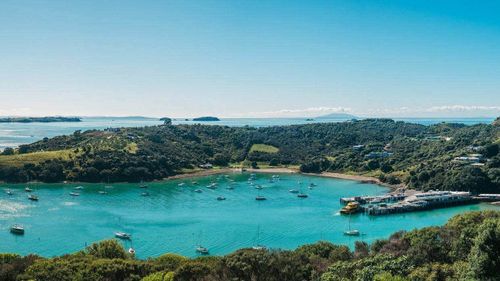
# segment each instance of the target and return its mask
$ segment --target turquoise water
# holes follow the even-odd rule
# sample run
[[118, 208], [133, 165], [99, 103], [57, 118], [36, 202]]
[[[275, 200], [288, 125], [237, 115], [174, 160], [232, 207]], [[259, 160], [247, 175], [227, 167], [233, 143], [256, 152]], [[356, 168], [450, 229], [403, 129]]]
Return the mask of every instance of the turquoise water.
[[[163, 123], [157, 119], [134, 117], [89, 117], [82, 118], [82, 122], [31, 123], [0, 123], [0, 150], [6, 147], [16, 147], [20, 145], [34, 142], [44, 138], [71, 134], [77, 130], [104, 129], [110, 127], [135, 127], [159, 125]], [[316, 119], [313, 121], [306, 121], [306, 118], [224, 118], [218, 122], [200, 122], [184, 121], [181, 119], [174, 120], [172, 124], [193, 124], [197, 123], [213, 125], [263, 127], [267, 126], [290, 125], [314, 123], [337, 122], [347, 121], [344, 119]], [[495, 118], [402, 118], [394, 120], [416, 123], [425, 125], [429, 125], [442, 122], [455, 123], [463, 123], [469, 125], [481, 123], [491, 123]]]
[[[346, 196], [382, 194], [387, 190], [376, 185], [364, 184], [351, 181], [296, 175], [281, 175], [281, 181], [270, 183], [271, 175], [259, 174], [253, 185], [248, 182], [249, 174], [238, 174], [149, 183], [150, 197], [139, 196], [145, 189], [140, 189], [137, 184], [116, 184], [107, 189], [108, 195], [102, 195], [97, 192], [104, 189], [104, 184], [82, 184], [85, 188], [77, 198], [68, 195], [77, 184], [35, 184], [31, 185], [40, 199], [39, 203], [29, 201], [22, 185], [0, 185], [1, 189], [12, 188], [14, 195], [0, 194], [0, 252], [13, 252], [22, 254], [35, 253], [45, 256], [53, 256], [77, 251], [92, 242], [113, 237], [115, 231], [122, 231], [132, 234], [134, 247], [140, 259], [168, 252], [173, 252], [188, 256], [195, 256], [195, 245], [200, 244], [209, 248], [211, 254], [225, 254], [240, 248], [260, 244], [273, 248], [292, 249], [300, 245], [321, 240], [352, 246], [355, 240], [373, 241], [378, 238], [384, 238], [396, 231], [444, 224], [451, 216], [465, 211], [497, 208], [486, 204], [465, 206], [421, 212], [375, 217], [369, 217], [361, 214], [352, 216], [351, 225], [362, 232], [364, 236], [353, 238], [342, 235], [348, 226], [348, 218], [337, 213], [340, 208], [339, 197]], [[24, 236], [16, 236], [9, 233], [9, 226], [17, 222], [25, 226], [26, 232]], [[300, 199], [287, 191], [293, 188], [300, 189], [309, 194], [309, 198]], [[212, 181], [219, 183], [215, 191], [205, 187]], [[255, 197], [260, 193], [269, 200], [256, 202]], [[312, 181], [318, 185], [311, 190], [306, 188]], [[226, 201], [216, 201], [217, 196], [227, 197]], [[257, 184], [263, 185], [263, 190], [254, 189]], [[195, 193], [194, 189], [202, 189], [203, 193]], [[125, 247], [130, 247], [130, 242], [123, 242]], [[227, 186], [234, 186], [234, 190], [227, 190]], [[194, 186], [193, 179], [200, 183]]]

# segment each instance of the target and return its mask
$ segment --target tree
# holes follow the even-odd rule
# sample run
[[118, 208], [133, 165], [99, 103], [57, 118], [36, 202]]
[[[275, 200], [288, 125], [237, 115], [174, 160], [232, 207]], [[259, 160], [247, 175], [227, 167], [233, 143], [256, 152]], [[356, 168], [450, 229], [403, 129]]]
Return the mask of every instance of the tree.
[[480, 226], [478, 235], [474, 241], [474, 245], [471, 250], [469, 257], [470, 268], [472, 276], [480, 280], [500, 280], [500, 220], [487, 219]]
[[120, 259], [124, 259], [128, 258], [128, 255], [121, 244], [115, 239], [109, 240], [104, 240], [90, 245], [86, 247], [85, 252], [86, 254], [91, 255], [97, 258], [102, 258], [113, 259], [117, 258]]

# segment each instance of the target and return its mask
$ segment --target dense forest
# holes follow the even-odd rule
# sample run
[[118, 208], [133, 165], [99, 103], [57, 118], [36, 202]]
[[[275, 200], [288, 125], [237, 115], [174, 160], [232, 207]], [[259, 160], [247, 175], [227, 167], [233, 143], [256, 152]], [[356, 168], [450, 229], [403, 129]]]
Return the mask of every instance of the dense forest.
[[141, 181], [160, 179], [198, 169], [201, 164], [212, 163], [215, 167], [234, 166], [297, 166], [301, 171], [317, 173], [327, 171], [367, 175], [377, 177], [390, 184], [404, 183], [410, 187], [427, 190], [432, 189], [465, 190], [476, 192], [500, 192], [500, 129], [499, 122], [469, 126], [461, 124], [439, 124], [427, 126], [384, 119], [368, 119], [336, 123], [323, 123], [259, 128], [200, 125], [165, 125], [140, 128], [123, 128], [103, 130], [78, 131], [73, 134], [46, 139], [14, 149], [5, 149], [0, 156], [0, 180], [11, 182], [23, 182], [29, 180], [37, 180], [47, 182], [72, 181], [92, 182]]
[[388, 239], [378, 240], [370, 244], [360, 241], [356, 242], [353, 252], [348, 247], [322, 242], [302, 246], [294, 250], [264, 250], [242, 249], [225, 256], [210, 256], [191, 259], [170, 253], [146, 260], [138, 260], [126, 252], [117, 240], [106, 240], [91, 245], [79, 252], [54, 258], [43, 258], [35, 255], [21, 256], [13, 254], [0, 254], [0, 280], [7, 281], [35, 280], [44, 281], [88, 280], [101, 281], [230, 281], [353, 281], [421, 281], [476, 280], [487, 281], [500, 280], [500, 212], [486, 211], [467, 213], [453, 217], [443, 227], [430, 227], [406, 232], [402, 231], [393, 234]]

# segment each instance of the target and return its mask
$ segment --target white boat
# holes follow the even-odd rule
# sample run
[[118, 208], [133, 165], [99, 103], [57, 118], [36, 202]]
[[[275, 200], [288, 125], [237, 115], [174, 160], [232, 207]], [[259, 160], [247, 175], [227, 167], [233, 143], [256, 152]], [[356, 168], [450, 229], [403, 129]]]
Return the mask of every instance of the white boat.
[[299, 190], [295, 189], [290, 189], [289, 192], [294, 194], [299, 193]]
[[135, 251], [136, 252], [134, 248], [132, 248], [132, 247], [128, 249], [129, 254], [134, 255], [135, 255]]
[[33, 190], [31, 188], [27, 187], [25, 187], [25, 192], [32, 192]]
[[74, 197], [79, 196], [80, 196], [80, 194], [76, 192], [72, 192], [68, 193], [72, 196], [76, 196]]
[[37, 201], [40, 199], [38, 197], [32, 194], [29, 194], [28, 197], [29, 200], [33, 201]]
[[255, 240], [257, 243], [253, 246], [252, 247], [253, 250], [266, 250], [267, 248], [266, 246], [259, 244], [258, 243], [259, 242], [260, 238], [260, 224], [257, 229], [257, 232]]
[[196, 252], [202, 255], [207, 255], [209, 254], [209, 250], [207, 248], [200, 245], [196, 248]]
[[185, 185], [185, 183], [179, 183], [178, 186], [181, 187]]
[[115, 232], [115, 237], [116, 237], [120, 239], [129, 240], [131, 239], [131, 235], [127, 233], [123, 232]]
[[13, 195], [13, 193], [10, 189], [6, 189], [5, 191], [7, 195]]
[[264, 188], [260, 185], [256, 185], [258, 186], [255, 186], [255, 189], [261, 190]]
[[145, 197], [150, 195], [150, 193], [148, 192], [143, 192], [142, 191], [141, 196]]
[[24, 233], [24, 228], [23, 226], [18, 224], [15, 224], [10, 227], [10, 232], [13, 234], [19, 235], [23, 235]]
[[351, 215], [349, 215], [349, 217], [348, 230], [344, 231], [344, 235], [349, 236], [359, 236], [360, 234], [359, 230], [353, 229], [351, 229]]
[[82, 190], [85, 188], [82, 186], [78, 186], [73, 189], [77, 190]]
[[207, 188], [212, 189], [216, 189], [217, 187], [217, 183], [211, 183], [211, 184], [207, 186]]
[[202, 190], [200, 189], [196, 189], [195, 192], [200, 193], [202, 193]]
[[108, 193], [105, 191], [98, 191], [99, 194], [104, 195]]

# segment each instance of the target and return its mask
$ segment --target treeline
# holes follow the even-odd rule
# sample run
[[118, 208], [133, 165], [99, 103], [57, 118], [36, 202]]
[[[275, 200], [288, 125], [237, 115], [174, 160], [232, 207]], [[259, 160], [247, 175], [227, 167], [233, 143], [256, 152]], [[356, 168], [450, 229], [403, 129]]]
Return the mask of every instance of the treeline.
[[352, 280], [367, 281], [371, 280], [386, 281], [417, 281], [476, 280], [487, 281], [500, 280], [500, 212], [485, 211], [467, 213], [453, 217], [443, 227], [430, 227], [408, 232], [401, 231], [393, 234], [388, 239], [378, 240], [370, 244], [360, 241], [356, 243], [353, 252], [347, 247], [324, 242], [301, 246], [294, 250], [264, 250], [242, 249], [225, 256], [213, 256], [190, 259], [174, 254], [166, 254], [159, 257], [145, 260], [138, 260], [126, 252], [117, 240], [108, 240], [91, 245], [81, 252], [54, 258], [44, 258], [33, 255], [23, 256], [12, 254], [0, 254], [0, 280], [7, 281], [35, 280], [46, 281], [86, 280], [105, 281], [231, 281], [257, 280], [262, 281], [343, 281]]
[[[217, 166], [238, 165], [242, 163], [277, 166], [298, 164], [303, 172], [320, 172], [325, 171], [348, 172], [379, 177], [383, 181], [393, 184], [404, 183], [412, 187], [422, 189], [445, 189], [468, 190], [475, 192], [500, 192], [500, 156], [499, 151], [500, 127], [495, 124], [467, 126], [459, 124], [440, 124], [429, 126], [394, 121], [389, 119], [368, 119], [359, 121], [259, 128], [192, 125], [168, 125], [139, 128], [126, 128], [97, 131], [76, 132], [68, 136], [61, 136], [21, 146], [17, 150], [6, 149], [0, 157], [0, 180], [15, 182], [38, 180], [47, 182], [68, 181], [100, 182], [111, 181], [135, 181], [159, 179], [181, 173], [188, 169], [196, 169], [200, 164], [210, 163]], [[478, 153], [484, 156], [475, 164], [465, 161], [454, 161], [455, 157]], [[263, 144], [277, 148], [276, 153], [251, 150], [253, 144]], [[54, 151], [54, 156], [48, 159], [40, 157]]]

